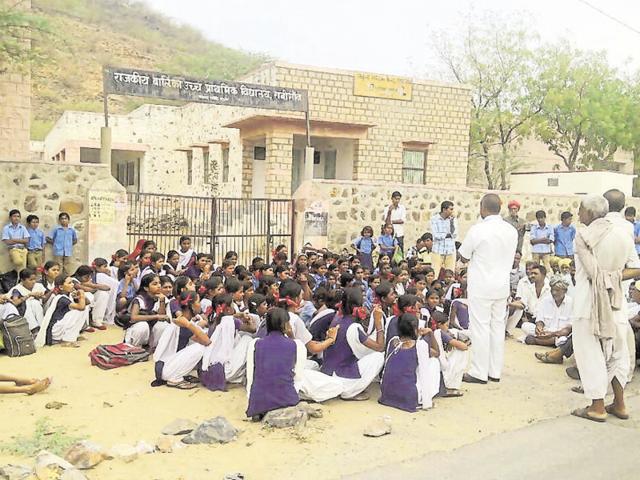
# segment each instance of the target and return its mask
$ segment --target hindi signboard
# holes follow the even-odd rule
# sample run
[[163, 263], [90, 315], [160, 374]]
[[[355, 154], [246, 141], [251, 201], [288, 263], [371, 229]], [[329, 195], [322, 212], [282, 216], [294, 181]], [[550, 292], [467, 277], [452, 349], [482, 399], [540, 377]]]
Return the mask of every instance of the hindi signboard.
[[354, 96], [361, 96], [399, 100], [412, 101], [412, 82], [406, 79], [388, 76], [364, 73], [358, 73], [354, 75]]
[[189, 102], [209, 103], [213, 104], [306, 112], [308, 108], [308, 98], [306, 90], [228, 81], [197, 79], [182, 76], [143, 70], [108, 66], [104, 68], [103, 78], [105, 94], [113, 94], [150, 97]]
[[104, 191], [90, 190], [88, 200], [89, 208], [89, 219], [93, 224], [106, 225], [112, 224], [115, 220], [116, 214], [116, 206], [118, 194], [110, 191]]

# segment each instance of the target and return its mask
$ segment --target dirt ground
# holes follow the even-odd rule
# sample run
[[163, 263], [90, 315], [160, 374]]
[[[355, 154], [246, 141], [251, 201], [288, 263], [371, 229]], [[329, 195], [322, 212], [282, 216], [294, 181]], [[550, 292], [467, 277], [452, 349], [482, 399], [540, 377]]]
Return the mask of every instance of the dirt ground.
[[[120, 329], [112, 327], [107, 331], [90, 334], [80, 349], [67, 349], [56, 346], [43, 348], [33, 355], [21, 358], [0, 357], [0, 371], [23, 376], [53, 376], [53, 384], [47, 392], [31, 396], [6, 394], [0, 398], [1, 425], [0, 443], [10, 442], [13, 434], [29, 435], [38, 419], [48, 417], [53, 425], [65, 425], [69, 434], [88, 439], [108, 448], [117, 443], [134, 444], [141, 439], [153, 444], [164, 425], [177, 418], [192, 418], [196, 423], [221, 414], [242, 431], [236, 441], [225, 445], [192, 445], [170, 454], [156, 453], [142, 456], [128, 465], [119, 460], [104, 461], [94, 469], [85, 472], [90, 479], [221, 479], [226, 473], [242, 472], [247, 479], [330, 479], [413, 458], [428, 452], [451, 450], [494, 434], [520, 428], [541, 420], [565, 415], [572, 409], [586, 404], [585, 398], [570, 391], [575, 382], [566, 377], [563, 366], [539, 364], [532, 355], [537, 347], [526, 346], [513, 340], [507, 341], [504, 376], [501, 383], [483, 386], [463, 384], [465, 395], [461, 398], [436, 399], [434, 409], [411, 414], [379, 405], [377, 384], [370, 387], [371, 400], [364, 402], [327, 401], [323, 406], [324, 418], [310, 419], [302, 436], [291, 430], [272, 430], [246, 420], [244, 414], [247, 404], [245, 389], [237, 387], [223, 393], [202, 389], [183, 391], [162, 387], [152, 389], [153, 363], [149, 362], [111, 371], [103, 371], [91, 366], [87, 354], [98, 343], [117, 343], [123, 337]], [[367, 438], [361, 434], [367, 424], [384, 414], [392, 418], [393, 434], [378, 438]], [[31, 464], [29, 459], [12, 456], [0, 451], [0, 465], [8, 462]], [[627, 388], [629, 395], [637, 395], [640, 390], [638, 377]], [[44, 409], [52, 400], [68, 404], [59, 410]]]

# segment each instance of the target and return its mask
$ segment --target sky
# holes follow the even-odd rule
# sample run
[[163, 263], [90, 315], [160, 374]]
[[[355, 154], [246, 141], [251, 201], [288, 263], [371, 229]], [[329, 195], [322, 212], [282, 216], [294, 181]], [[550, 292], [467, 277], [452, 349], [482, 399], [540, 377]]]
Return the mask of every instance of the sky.
[[[468, 25], [468, 18], [495, 17], [523, 22], [545, 42], [555, 42], [562, 39], [569, 40], [575, 47], [585, 50], [605, 50], [612, 64], [625, 73], [640, 69], [640, 2], [625, 0], [390, 0], [144, 0], [152, 7], [177, 21], [196, 27], [208, 38], [233, 48], [262, 53], [276, 59], [294, 63], [424, 78], [437, 77], [433, 39], [443, 32], [454, 37]], [[611, 19], [607, 15], [625, 23], [628, 28]], [[605, 12], [597, 12], [586, 3]]]

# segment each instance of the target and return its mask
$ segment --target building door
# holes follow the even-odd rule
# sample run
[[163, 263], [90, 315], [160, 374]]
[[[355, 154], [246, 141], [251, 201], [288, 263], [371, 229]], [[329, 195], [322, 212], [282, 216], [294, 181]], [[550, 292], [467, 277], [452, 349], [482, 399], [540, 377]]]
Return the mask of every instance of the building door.
[[266, 167], [266, 161], [254, 158], [253, 162], [252, 183], [252, 198], [265, 198], [265, 189]]
[[323, 152], [324, 160], [324, 174], [323, 179], [336, 179], [336, 168], [337, 150], [328, 150]]

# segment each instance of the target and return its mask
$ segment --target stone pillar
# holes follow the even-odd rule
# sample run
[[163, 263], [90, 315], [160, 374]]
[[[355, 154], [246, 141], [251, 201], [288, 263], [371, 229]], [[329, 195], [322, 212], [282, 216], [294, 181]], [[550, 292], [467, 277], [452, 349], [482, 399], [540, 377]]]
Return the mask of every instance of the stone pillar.
[[292, 169], [293, 143], [293, 134], [276, 132], [267, 134], [266, 139], [266, 177], [265, 196], [268, 198], [291, 198]]
[[253, 141], [242, 139], [242, 171], [241, 192], [242, 198], [251, 198], [252, 192], [253, 163], [254, 149], [255, 145]]
[[112, 136], [112, 132], [110, 127], [101, 127], [100, 132], [100, 163], [105, 164], [111, 166]]
[[315, 149], [312, 147], [305, 147], [305, 154], [304, 175], [303, 180], [305, 181], [309, 180], [313, 180], [314, 158], [314, 153]]
[[116, 250], [122, 248], [128, 248], [127, 225], [128, 209], [126, 189], [111, 176], [108, 180], [101, 180], [93, 184], [87, 191], [87, 199], [86, 203], [88, 207], [87, 232], [87, 255], [89, 262], [98, 257], [109, 259]]

